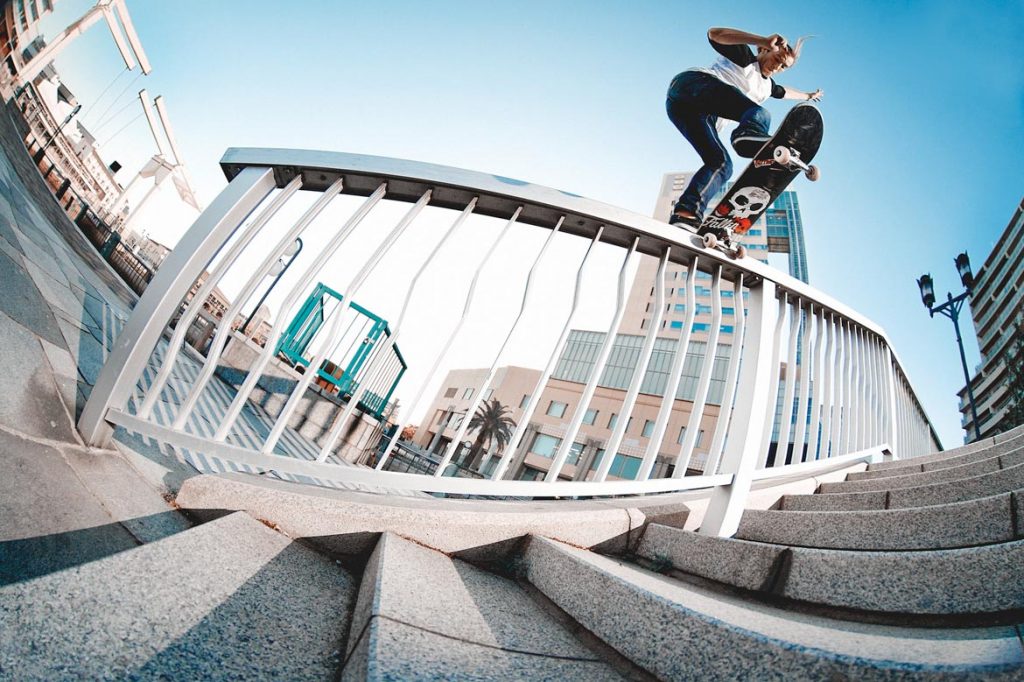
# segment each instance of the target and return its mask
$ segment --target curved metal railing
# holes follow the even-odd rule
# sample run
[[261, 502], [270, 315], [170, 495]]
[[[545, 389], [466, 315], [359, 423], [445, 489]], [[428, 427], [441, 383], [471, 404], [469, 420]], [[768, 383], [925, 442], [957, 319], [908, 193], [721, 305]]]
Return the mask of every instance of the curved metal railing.
[[[220, 163], [230, 183], [186, 233], [144, 293], [108, 359], [80, 418], [79, 429], [89, 444], [106, 444], [114, 425], [257, 471], [272, 470], [306, 478], [433, 493], [535, 497], [630, 495], [714, 487], [703, 532], [731, 534], [752, 481], [882, 457], [883, 453], [902, 458], [934, 451], [939, 442], [884, 331], [872, 321], [808, 285], [753, 259], [734, 260], [704, 246], [692, 234], [628, 211], [549, 188], [482, 173], [403, 160], [339, 153], [276, 149], [229, 149]], [[342, 335], [343, 313], [381, 261], [427, 206], [449, 210], [453, 221], [408, 283], [401, 314], [364, 371], [368, 377], [380, 372], [391, 348], [403, 334], [403, 322], [419, 279], [440, 251], [456, 243], [463, 225], [474, 215], [507, 221], [474, 272], [462, 313], [409, 408], [415, 411], [468, 314], [477, 284], [511, 229], [523, 224], [552, 230], [530, 269], [519, 313], [465, 414], [473, 415], [484, 398], [531, 297], [534, 274], [556, 233], [585, 240], [590, 244], [577, 268], [571, 306], [556, 345], [527, 402], [508, 447], [492, 456], [497, 462], [486, 479], [447, 476], [448, 465], [467, 432], [470, 418], [463, 418], [434, 475], [382, 471], [398, 442], [400, 428], [382, 438], [377, 468], [345, 466], [336, 449], [357, 420], [362, 388], [337, 403], [338, 414], [305, 454], [285, 457], [277, 446], [292, 437], [289, 428], [321, 365]], [[658, 411], [635, 480], [609, 480], [613, 456], [604, 457], [588, 481], [561, 479], [603, 372], [623, 316], [628, 266], [638, 253], [658, 258], [655, 309], [606, 450], [618, 453], [661, 327], [667, 264], [686, 267], [686, 311]], [[579, 400], [562, 428], [564, 435], [543, 481], [506, 481], [529, 426], [577, 315], [583, 273], [597, 244], [622, 249], [615, 311]], [[381, 239], [345, 287], [341, 303], [305, 374], [295, 376], [275, 418], [256, 424], [242, 413], [252, 402], [289, 318], [354, 230], [381, 204], [406, 203], [410, 208], [391, 230], [375, 230]], [[306, 234], [329, 205], [343, 195], [365, 198], [311, 259], [286, 297], [267, 337], [233, 396], [214, 377], [226, 345], [232, 342], [231, 322], [296, 238]], [[695, 315], [695, 279], [711, 276], [712, 322], [688, 417], [669, 476], [652, 478], [674, 408]], [[227, 312], [201, 365], [185, 371], [184, 335], [202, 303], [249, 249], [263, 254]], [[697, 477], [684, 475], [696, 461], [696, 442], [707, 408], [723, 307], [723, 289], [733, 297], [733, 335], [717, 419]], [[301, 190], [320, 195], [267, 251], [264, 229]], [[777, 422], [781, 456], [768, 456]], [[164, 398], [176, 373], [189, 379]], [[208, 275], [191, 299], [186, 296], [206, 271]]]

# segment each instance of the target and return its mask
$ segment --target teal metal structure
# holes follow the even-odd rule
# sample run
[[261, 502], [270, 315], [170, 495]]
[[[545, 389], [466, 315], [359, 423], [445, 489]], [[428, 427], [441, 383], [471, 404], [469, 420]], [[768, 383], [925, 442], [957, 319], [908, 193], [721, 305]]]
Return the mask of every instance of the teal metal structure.
[[[365, 317], [363, 324], [370, 326], [363, 339], [348, 357], [328, 360], [317, 370], [319, 378], [336, 388], [340, 396], [351, 396], [358, 389], [360, 381], [371, 380], [374, 384], [368, 387], [358, 406], [364, 412], [379, 420], [384, 419], [384, 412], [398, 384], [408, 367], [396, 344], [391, 347], [395, 362], [387, 362], [384, 366], [385, 375], [374, 377], [360, 377], [374, 348], [392, 334], [387, 321], [353, 301], [349, 308], [357, 316]], [[301, 365], [308, 369], [311, 360], [307, 351], [333, 310], [342, 302], [343, 295], [319, 282], [290, 323], [278, 343], [276, 353], [297, 367]]]

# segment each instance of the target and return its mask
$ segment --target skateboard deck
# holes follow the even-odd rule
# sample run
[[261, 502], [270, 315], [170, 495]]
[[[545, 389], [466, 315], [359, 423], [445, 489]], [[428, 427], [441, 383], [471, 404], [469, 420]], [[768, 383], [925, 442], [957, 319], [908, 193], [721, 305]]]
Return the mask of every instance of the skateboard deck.
[[703, 237], [705, 246], [712, 248], [720, 248], [734, 257], [744, 257], [745, 249], [738, 242], [750, 229], [800, 172], [805, 172], [810, 180], [815, 181], [819, 178], [818, 168], [809, 163], [817, 153], [823, 134], [823, 120], [817, 108], [808, 102], [793, 107], [782, 122], [774, 135], [751, 160], [747, 167], [701, 224], [697, 234]]

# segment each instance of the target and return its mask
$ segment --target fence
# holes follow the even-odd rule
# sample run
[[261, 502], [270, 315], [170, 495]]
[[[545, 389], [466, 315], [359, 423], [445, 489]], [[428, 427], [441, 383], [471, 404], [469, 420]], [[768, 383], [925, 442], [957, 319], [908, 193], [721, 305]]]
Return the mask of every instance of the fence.
[[[87, 443], [106, 443], [115, 424], [159, 440], [252, 467], [392, 488], [461, 495], [528, 497], [567, 497], [647, 494], [701, 488], [713, 488], [702, 532], [731, 535], [752, 480], [812, 472], [858, 461], [923, 454], [938, 447], [937, 438], [884, 331], [868, 319], [814, 288], [752, 259], [733, 260], [703, 246], [689, 233], [633, 213], [552, 189], [490, 175], [403, 160], [337, 153], [265, 149], [230, 149], [220, 163], [231, 182], [180, 241], [135, 308], [81, 415], [79, 427]], [[420, 278], [473, 215], [502, 219], [505, 226], [477, 265], [463, 303], [463, 316], [446, 334], [445, 350], [461, 332], [477, 285], [510, 228], [523, 224], [550, 230], [524, 286], [523, 305], [467, 413], [475, 414], [530, 300], [532, 281], [554, 236], [581, 240], [587, 251], [578, 265], [569, 316], [554, 323], [563, 329], [508, 446], [487, 480], [445, 475], [472, 421], [466, 418], [431, 475], [385, 472], [401, 429], [385, 441], [376, 470], [339, 466], [325, 461], [362, 397], [362, 386], [317, 444], [321, 451], [315, 462], [282, 456], [274, 449], [316, 372], [304, 374], [258, 450], [227, 438], [303, 296], [362, 220], [381, 203], [411, 205], [390, 231], [374, 230], [380, 241], [341, 294], [341, 307], [348, 306], [385, 255], [427, 205], [449, 211], [452, 223], [418, 268], [409, 269], [405, 301], [388, 337], [368, 360], [368, 372], [379, 371], [403, 329], [403, 320]], [[734, 334], [720, 410], [701, 476], [686, 476], [701, 418], [706, 408], [715, 353], [705, 353], [686, 431], [669, 478], [650, 477], [673, 405], [691, 335], [695, 304], [688, 305], [654, 429], [634, 480], [607, 480], [613, 457], [605, 457], [589, 480], [569, 481], [559, 479], [623, 318], [628, 262], [640, 252], [660, 259], [653, 287], [662, 293], [668, 263], [686, 267], [685, 301], [693, 303], [696, 272], [710, 274], [713, 310], [711, 349], [722, 317], [723, 289], [735, 300]], [[277, 239], [242, 287], [237, 306], [249, 298], [280, 256], [340, 194], [366, 198], [313, 258], [283, 302], [268, 343], [210, 437], [186, 426], [213, 372], [221, 343], [215, 338], [206, 364], [170, 426], [153, 419], [152, 408], [184, 342], [177, 330], [162, 358], [153, 355], [162, 334], [195, 280], [216, 260], [216, 265], [182, 316], [186, 328], [208, 293], [249, 248], [258, 243], [262, 229], [301, 190], [317, 193], [318, 199]], [[565, 435], [544, 481], [503, 480], [571, 329], [578, 307], [583, 271], [598, 244], [617, 249], [622, 260], [616, 280], [619, 293], [610, 324], [577, 407], [565, 419]], [[619, 415], [631, 414], [661, 326], [657, 316], [645, 336], [638, 366], [623, 399]], [[769, 458], [778, 395], [783, 395], [778, 443], [793, 443], [792, 456]], [[338, 314], [309, 365], [319, 367], [342, 333]], [[623, 417], [605, 446], [618, 453], [628, 420]], [[445, 351], [437, 356], [410, 409], [415, 410]], [[151, 364], [159, 371], [148, 387], [138, 381]], [[134, 412], [129, 406], [137, 390], [145, 395]]]

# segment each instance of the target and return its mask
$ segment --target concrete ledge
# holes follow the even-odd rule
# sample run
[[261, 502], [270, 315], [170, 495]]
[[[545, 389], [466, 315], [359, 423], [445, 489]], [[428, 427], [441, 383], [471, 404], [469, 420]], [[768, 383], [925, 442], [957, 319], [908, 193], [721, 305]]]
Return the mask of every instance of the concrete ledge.
[[364, 576], [348, 646], [349, 655], [342, 680], [471, 679], [528, 679], [617, 680], [622, 678], [545, 612], [514, 582], [385, 532], [373, 553]]
[[872, 626], [790, 613], [684, 584], [624, 563], [535, 536], [530, 541], [526, 553], [528, 579], [572, 617], [623, 654], [662, 679], [889, 679], [972, 675], [1008, 679], [1020, 674], [1024, 661], [1020, 643], [1014, 627], [948, 630]]
[[309, 549], [297, 545], [244, 514], [234, 514], [174, 536], [80, 566], [0, 588], [0, 677], [7, 679], [322, 679], [334, 676], [340, 662], [333, 654], [341, 649], [356, 586], [344, 570]]
[[894, 490], [888, 493], [887, 507], [892, 509], [930, 506], [981, 498], [1024, 489], [1024, 463], [990, 473], [963, 479], [926, 486]]
[[939, 506], [891, 510], [820, 512], [765, 510], [745, 510], [735, 537], [756, 542], [819, 548], [861, 550], [904, 550], [957, 548], [1011, 541], [1024, 536], [1015, 526], [1013, 508], [1014, 498], [1019, 507], [1021, 494], [1007, 494]]
[[1024, 540], [976, 548], [907, 552], [852, 551], [795, 547], [697, 535], [690, 532], [651, 525], [637, 553], [650, 561], [669, 560], [673, 569], [748, 590], [773, 594], [813, 604], [876, 612], [939, 615], [1000, 613], [1024, 608]]
[[964, 448], [970, 448], [965, 452], [941, 458], [913, 460], [906, 462], [904, 467], [880, 469], [869, 466], [868, 471], [851, 473], [846, 480], [861, 480], [874, 479], [949, 468], [960, 465], [1005, 454], [1024, 447], [1024, 436], [1020, 436], [998, 443], [983, 441], [987, 445], [973, 444]]
[[175, 501], [184, 510], [201, 518], [209, 518], [227, 510], [239, 510], [274, 524], [291, 537], [302, 538], [331, 555], [367, 555], [373, 550], [380, 533], [392, 532], [439, 551], [475, 561], [503, 561], [511, 555], [519, 539], [528, 534], [539, 534], [583, 547], [599, 547], [602, 552], [623, 553], [634, 547], [646, 522], [666, 520], [671, 526], [684, 524], [689, 509], [671, 496], [653, 496], [639, 499], [596, 501], [548, 501], [514, 502], [410, 498], [331, 490], [238, 474], [196, 476], [184, 482]]
[[880, 612], [939, 615], [1000, 613], [1024, 608], [1024, 540], [974, 548], [911, 552], [857, 552], [798, 548], [792, 550], [792, 561], [779, 594], [798, 600], [826, 605]]
[[942, 505], [988, 497], [1024, 489], [1024, 463], [989, 473], [962, 479], [922, 486], [881, 491], [852, 493], [838, 493], [807, 495], [786, 495], [779, 502], [778, 509], [790, 511], [846, 511], [896, 509]]
[[868, 464], [867, 471], [878, 471], [907, 468], [920, 468], [925, 462], [934, 462], [957, 457], [979, 451], [995, 444], [995, 438], [985, 438], [980, 441], [951, 449], [911, 458]]
[[785, 495], [779, 500], [778, 509], [792, 511], [854, 511], [883, 509], [887, 508], [887, 501], [888, 493], [884, 491], [874, 491], [872, 492], [795, 495]]
[[707, 536], [653, 524], [647, 528], [636, 553], [656, 566], [670, 567], [688, 573], [745, 589], [756, 591], [771, 591], [773, 577], [777, 572], [778, 565], [785, 550], [784, 546]]
[[851, 480], [833, 483], [823, 483], [817, 492], [824, 494], [891, 490], [901, 488], [915, 487], [970, 477], [992, 472], [1000, 469], [1000, 458], [996, 456], [936, 471], [927, 471], [867, 480]]

